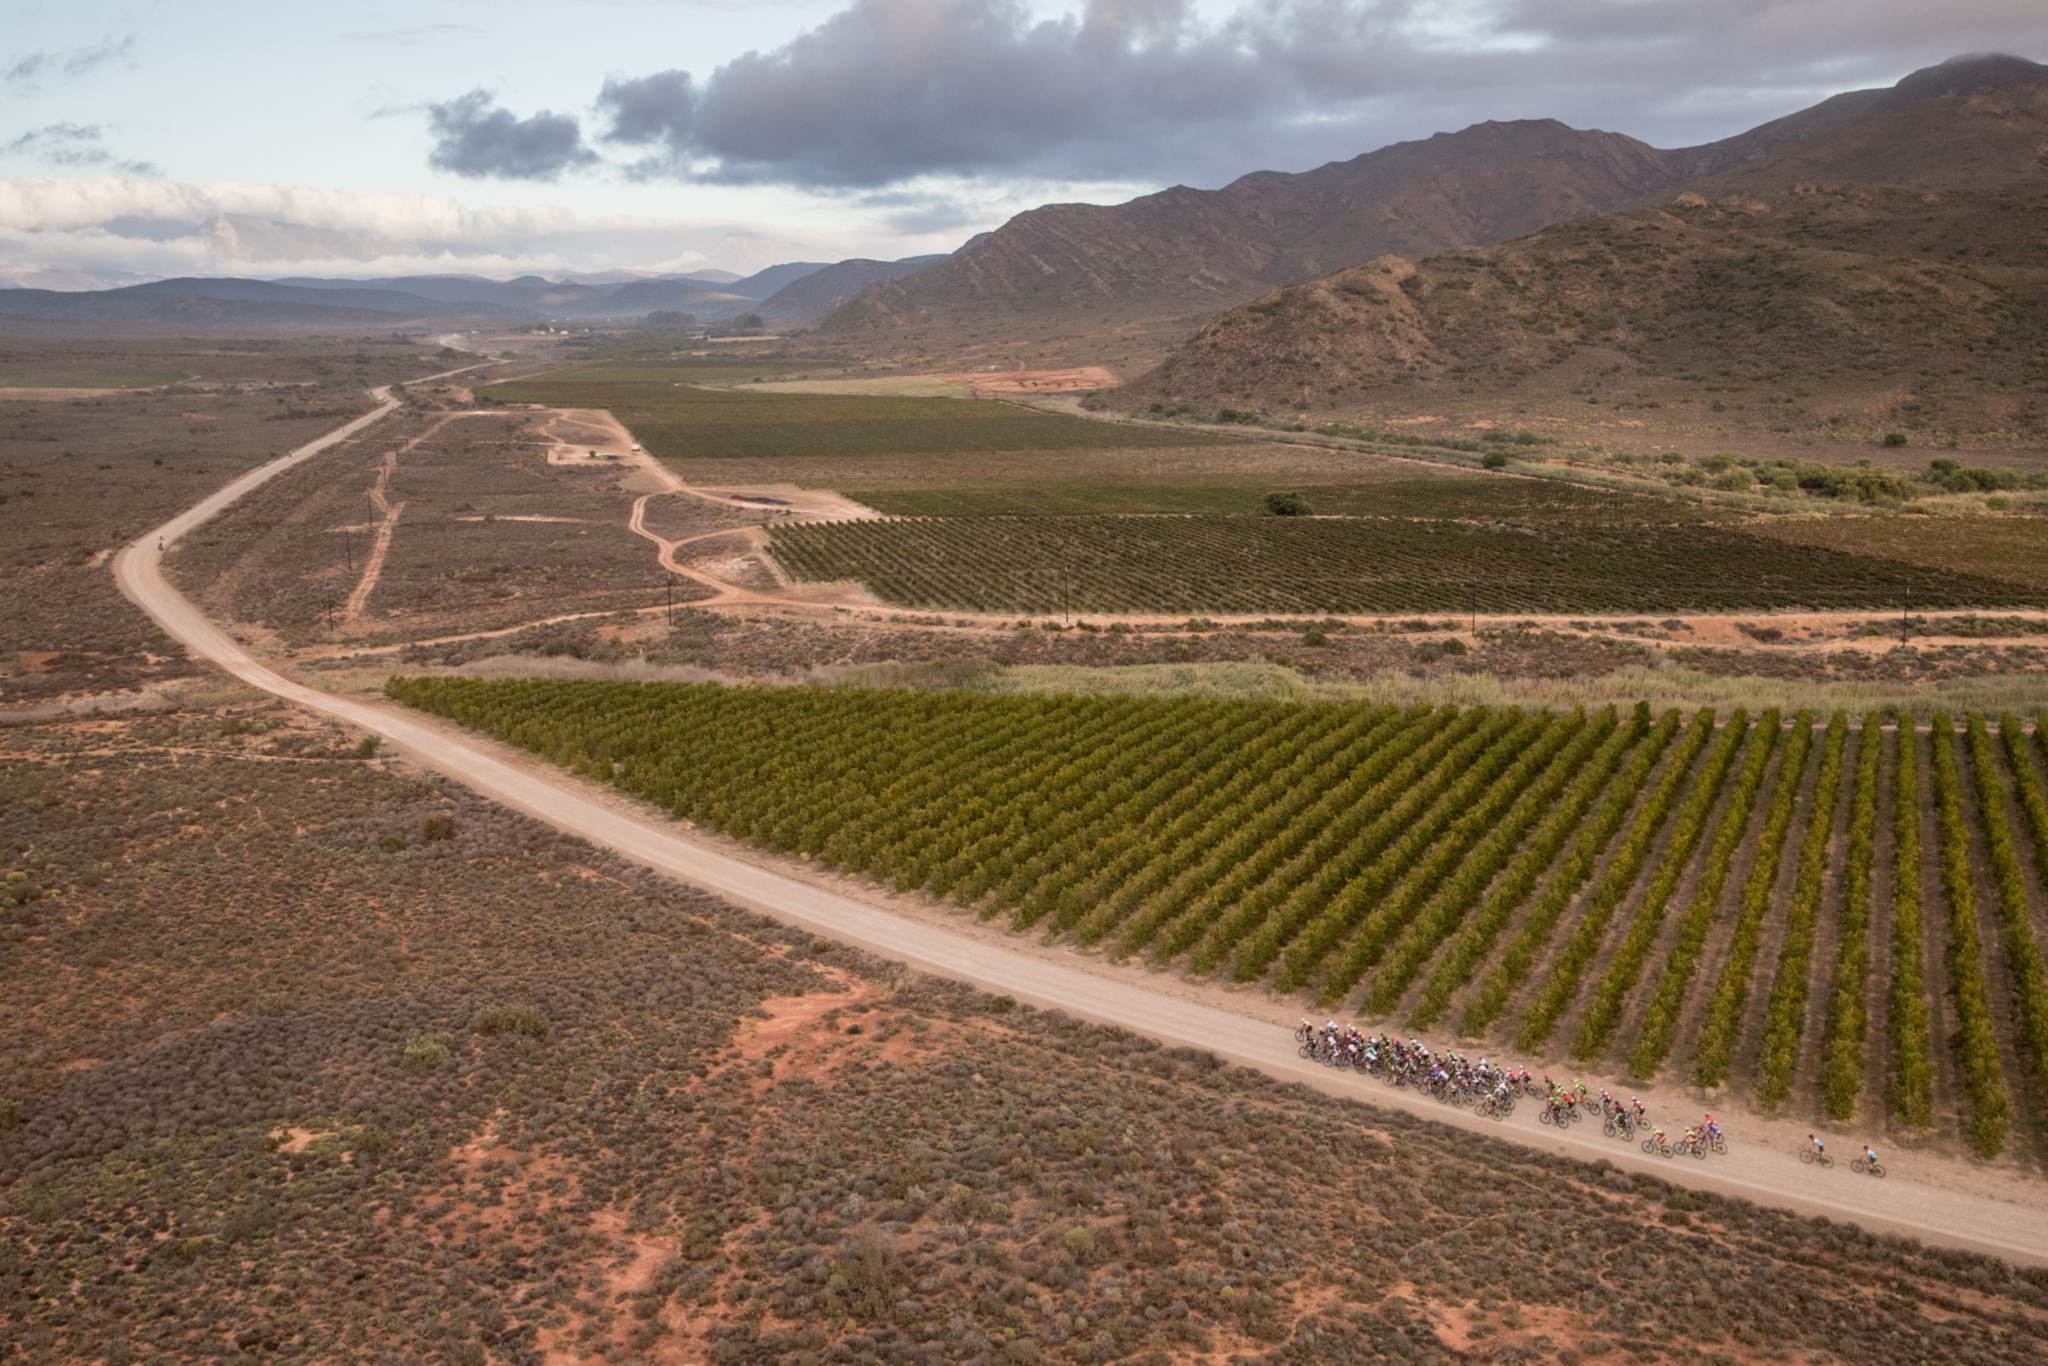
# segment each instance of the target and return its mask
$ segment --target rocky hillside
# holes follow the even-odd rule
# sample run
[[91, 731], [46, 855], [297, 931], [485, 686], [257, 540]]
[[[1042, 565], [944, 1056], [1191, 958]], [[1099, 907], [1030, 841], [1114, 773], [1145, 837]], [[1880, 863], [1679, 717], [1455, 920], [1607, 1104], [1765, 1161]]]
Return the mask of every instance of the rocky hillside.
[[1928, 68], [1887, 89], [1850, 92], [1731, 138], [1695, 148], [1661, 150], [1620, 134], [1577, 130], [1551, 120], [1492, 123], [1393, 146], [1301, 174], [1257, 172], [1212, 192], [1179, 187], [1114, 206], [1050, 205], [1022, 214], [917, 276], [865, 290], [826, 321], [825, 329], [851, 337], [886, 338], [910, 329], [1046, 319], [1114, 323], [1198, 315], [1386, 254], [1414, 257], [1500, 242], [1577, 218], [1657, 202], [1697, 184], [1711, 195], [1785, 188], [1817, 179], [1984, 189], [2042, 164], [2041, 114], [2048, 69], [2020, 58], [1979, 56]]
[[1569, 394], [1597, 403], [1598, 390], [1641, 379], [1695, 386], [1734, 380], [1779, 385], [1790, 408], [1802, 386], [1895, 391], [1905, 417], [1944, 407], [1956, 421], [2031, 431], [2048, 425], [2039, 396], [2048, 372], [2048, 184], [2041, 160], [2048, 138], [2048, 68], [2000, 60], [1985, 69], [1932, 68], [1880, 99], [1855, 102], [1851, 118], [1835, 119], [1663, 203], [1561, 224], [1498, 246], [1418, 259], [1389, 254], [1220, 314], [1118, 399], [1338, 411], [1383, 405], [1399, 394]]
[[970, 322], [1000, 315], [1066, 315], [1120, 319], [1204, 312], [1385, 252], [1414, 254], [1506, 239], [1564, 219], [1610, 210], [1673, 181], [1667, 154], [1629, 137], [1538, 120], [1483, 123], [1457, 133], [1392, 146], [1300, 174], [1257, 172], [1214, 191], [1177, 187], [1115, 206], [1052, 204], [1020, 215], [930, 269], [863, 293], [826, 322], [828, 331], [872, 334], [906, 322]]

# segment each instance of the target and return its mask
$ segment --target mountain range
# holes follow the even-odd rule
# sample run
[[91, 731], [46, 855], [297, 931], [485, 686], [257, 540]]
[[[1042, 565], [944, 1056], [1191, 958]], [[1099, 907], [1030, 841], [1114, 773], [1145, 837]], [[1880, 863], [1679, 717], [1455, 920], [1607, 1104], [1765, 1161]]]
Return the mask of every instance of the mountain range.
[[2048, 97], [2048, 67], [2011, 57], [1975, 57], [1925, 69], [1884, 90], [1851, 92], [1727, 142], [1678, 154], [1696, 174], [1677, 188], [1486, 247], [1412, 254], [1390, 251], [1218, 313], [1117, 400], [1341, 411], [1478, 395], [1600, 403], [1600, 391], [1637, 387], [1651, 408], [1682, 401], [1721, 414], [1732, 402], [1706, 395], [1761, 389], [1769, 397], [1743, 405], [1778, 432], [1841, 423], [2048, 435]]
[[1923, 119], [1930, 105], [1996, 102], [2037, 85], [2043, 68], [2018, 57], [1965, 58], [1915, 73], [1891, 88], [1846, 93], [1736, 136], [1698, 147], [1662, 150], [1620, 133], [1574, 129], [1547, 119], [1481, 123], [1457, 132], [1390, 146], [1299, 174], [1257, 171], [1214, 191], [1177, 187], [1114, 206], [1051, 204], [1019, 215], [928, 269], [863, 291], [823, 321], [825, 333], [883, 342], [910, 329], [943, 330], [1004, 320], [1098, 324], [1184, 318], [1189, 331], [1203, 315], [1388, 254], [1411, 258], [1506, 241], [1564, 222], [1658, 201], [1686, 189], [1723, 193], [1823, 179], [1890, 184], [1896, 166], [1909, 157], [1918, 168], [1913, 183], [1958, 187], [1993, 182], [2013, 165], [2040, 159], [2039, 129], [2029, 120], [1974, 119], [1964, 129]]

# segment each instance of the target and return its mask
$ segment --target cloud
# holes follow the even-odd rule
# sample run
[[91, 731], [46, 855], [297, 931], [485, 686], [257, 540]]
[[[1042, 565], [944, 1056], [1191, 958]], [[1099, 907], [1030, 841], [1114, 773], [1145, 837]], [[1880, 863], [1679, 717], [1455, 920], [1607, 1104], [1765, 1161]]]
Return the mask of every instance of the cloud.
[[564, 172], [594, 163], [598, 158], [584, 146], [576, 117], [544, 111], [523, 119], [500, 107], [486, 90], [475, 89], [453, 99], [428, 106], [429, 123], [437, 139], [429, 161], [434, 166], [468, 178], [555, 180]]
[[0, 72], [0, 83], [29, 85], [53, 76], [80, 77], [104, 65], [131, 57], [137, 41], [135, 34], [108, 35], [95, 44], [68, 50], [31, 52], [17, 59]]
[[607, 80], [598, 95], [597, 108], [610, 122], [601, 136], [607, 142], [640, 148], [653, 147], [659, 149], [631, 167], [632, 174], [642, 178], [663, 172], [682, 173], [691, 152], [691, 134], [697, 95], [693, 79], [686, 71], [670, 70], [639, 78]]
[[315, 187], [224, 183], [208, 185], [113, 176], [0, 178], [0, 275], [77, 272], [108, 281], [131, 275], [291, 275], [352, 276], [464, 272], [503, 276], [616, 268], [680, 271], [711, 266], [746, 272], [793, 259], [830, 260], [871, 253], [872, 242], [827, 232], [796, 240], [774, 227], [741, 221], [581, 215], [553, 206], [474, 206], [438, 196], [360, 194]]
[[55, 123], [30, 130], [0, 145], [0, 156], [15, 154], [29, 155], [48, 165], [74, 167], [97, 167], [127, 175], [152, 176], [160, 173], [160, 168], [151, 162], [121, 158], [103, 145], [103, 126]]
[[1666, 146], [1708, 140], [1848, 87], [1879, 84], [1967, 49], [2048, 49], [2048, 11], [2028, 0], [1729, 0], [1707, 5], [1648, 0], [1245, 0], [1229, 12], [1183, 0], [1076, 0], [1072, 12], [1047, 18], [1022, 0], [853, 0], [786, 43], [694, 74], [677, 63], [609, 79], [595, 97], [597, 145], [617, 151], [626, 174], [843, 192], [900, 185], [926, 177], [987, 181], [1210, 183], [1259, 167], [1294, 169], [1489, 118], [1556, 117], [1581, 126], [1615, 127]]

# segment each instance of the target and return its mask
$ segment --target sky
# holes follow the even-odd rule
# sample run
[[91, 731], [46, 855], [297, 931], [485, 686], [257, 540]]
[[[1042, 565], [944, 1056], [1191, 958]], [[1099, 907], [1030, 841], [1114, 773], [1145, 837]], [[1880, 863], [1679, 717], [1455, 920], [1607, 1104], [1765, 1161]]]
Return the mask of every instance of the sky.
[[[1962, 52], [2007, 51], [2048, 61], [2048, 0], [1111, 0], [357, 0], [349, 5], [237, 0], [10, 0], [0, 52], [0, 281], [81, 286], [133, 273], [376, 274], [421, 270], [753, 269], [786, 260], [941, 252], [1039, 202], [1119, 200], [1177, 183], [1213, 187], [1255, 169], [1298, 170], [1490, 118], [1553, 117], [1670, 146], [1714, 140], [1846, 89], [1879, 85]], [[307, 231], [269, 232], [250, 220], [297, 224]]]

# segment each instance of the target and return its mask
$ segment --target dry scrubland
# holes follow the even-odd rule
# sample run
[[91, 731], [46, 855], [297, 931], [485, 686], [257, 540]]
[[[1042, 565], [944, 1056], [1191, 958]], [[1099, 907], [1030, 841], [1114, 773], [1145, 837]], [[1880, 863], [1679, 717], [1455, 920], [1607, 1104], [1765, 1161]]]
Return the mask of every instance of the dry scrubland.
[[9, 883], [7, 1049], [0, 1059], [0, 1314], [26, 1360], [541, 1362], [550, 1351], [590, 1360], [1160, 1362], [1213, 1353], [1265, 1361], [1506, 1359], [2031, 1362], [2048, 1349], [2048, 1278], [1548, 1158], [1300, 1091], [806, 942], [448, 789], [358, 757], [347, 737], [258, 710], [4, 732], [0, 826], [28, 877]]
[[[385, 640], [501, 628], [557, 613], [600, 612], [664, 602], [663, 578], [649, 545], [625, 525], [633, 500], [617, 468], [579, 469], [550, 465], [543, 457], [545, 444], [519, 415], [458, 416], [418, 413], [383, 424], [273, 481], [185, 540], [170, 562], [174, 580], [218, 616], [272, 630], [291, 645], [306, 645], [334, 639]], [[374, 485], [397, 512], [379, 570], [354, 619], [345, 610], [360, 587], [384, 512], [368, 496]], [[684, 581], [673, 590], [677, 602], [703, 596], [706, 590]]]
[[1890, 730], [1881, 716], [1654, 715], [1467, 708], [730, 688], [711, 685], [399, 678], [393, 697], [512, 742], [747, 842], [939, 896], [1080, 945], [1308, 996], [1314, 1007], [1511, 1042], [1517, 1050], [1616, 1067], [1646, 1083], [1665, 1073], [1711, 1089], [1737, 1082], [1766, 1108], [1887, 1117], [1896, 1129], [1961, 1131], [1978, 1153], [2038, 1152], [2048, 1140], [2048, 985], [2039, 938], [2048, 850], [2048, 775], [2040, 736], [2013, 717]]
[[113, 343], [46, 343], [0, 351], [0, 373], [54, 372], [81, 381], [176, 367], [181, 382], [165, 388], [71, 399], [0, 402], [0, 504], [10, 528], [0, 566], [0, 693], [9, 702], [31, 702], [65, 693], [118, 691], [191, 672], [181, 655], [117, 591], [102, 561], [118, 545], [250, 468], [336, 426], [370, 407], [367, 386], [446, 367], [413, 344], [366, 340], [342, 342], [169, 341], [136, 353]]

